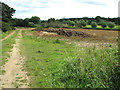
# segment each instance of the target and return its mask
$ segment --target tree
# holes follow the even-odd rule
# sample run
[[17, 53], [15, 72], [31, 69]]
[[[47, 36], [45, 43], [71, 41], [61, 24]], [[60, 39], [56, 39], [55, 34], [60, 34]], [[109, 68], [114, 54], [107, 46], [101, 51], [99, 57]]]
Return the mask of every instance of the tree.
[[81, 20], [81, 25], [85, 27], [87, 24], [84, 20], [82, 22]]
[[26, 18], [22, 21], [24, 21], [24, 26], [27, 27], [30, 20], [28, 19], [30, 18]]
[[107, 24], [109, 28], [114, 28], [115, 26], [116, 25], [112, 22], [108, 22], [108, 24]]
[[97, 26], [97, 23], [95, 22], [91, 22], [91, 26], [94, 28], [98, 27]]
[[15, 10], [7, 5], [8, 4], [2, 3], [2, 21], [7, 22], [11, 20], [13, 15], [15, 12]]
[[13, 19], [14, 23], [14, 26], [24, 26], [24, 22], [23, 19], [15, 18]]
[[35, 26], [33, 22], [29, 22], [28, 25], [30, 27], [35, 27]]
[[82, 28], [81, 22], [77, 21], [79, 22], [76, 22], [76, 26], [80, 28]]
[[2, 23], [2, 31], [5, 32], [11, 30], [12, 30], [12, 29], [9, 23], [3, 22]]
[[48, 18], [48, 23], [53, 22], [55, 22], [55, 18], [50, 18], [49, 20]]
[[108, 25], [104, 22], [101, 22], [100, 24], [102, 28], [104, 28]]
[[94, 18], [98, 21], [96, 22], [99, 22], [101, 18], [100, 16], [96, 16], [96, 18]]
[[32, 23], [37, 24], [40, 22], [40, 18], [36, 16], [32, 16], [30, 19], [30, 22], [34, 22]]

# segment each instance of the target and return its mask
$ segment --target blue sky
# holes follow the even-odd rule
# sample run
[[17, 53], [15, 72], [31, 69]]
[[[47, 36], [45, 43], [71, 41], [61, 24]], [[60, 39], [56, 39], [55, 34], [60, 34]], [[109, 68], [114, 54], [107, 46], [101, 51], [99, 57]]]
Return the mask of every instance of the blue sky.
[[0, 0], [3, 2], [7, 4], [11, 7], [15, 9], [16, 11], [16, 12], [13, 17], [22, 18], [30, 18], [32, 16], [39, 16], [42, 20], [46, 20], [50, 18], [57, 18], [55, 19], [64, 18], [71, 18], [88, 17], [94, 17], [98, 16], [107, 17], [118, 17], [118, 0]]

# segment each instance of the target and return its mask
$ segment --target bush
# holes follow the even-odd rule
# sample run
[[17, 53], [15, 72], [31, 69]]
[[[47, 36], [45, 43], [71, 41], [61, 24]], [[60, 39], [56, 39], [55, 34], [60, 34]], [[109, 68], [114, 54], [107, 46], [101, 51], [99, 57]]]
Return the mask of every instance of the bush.
[[81, 21], [81, 25], [85, 27], [87, 24], [85, 21]]
[[12, 30], [12, 29], [9, 23], [3, 22], [2, 23], [2, 31], [4, 32]]
[[95, 22], [91, 22], [91, 24], [92, 28], [96, 28], [97, 27], [97, 23]]
[[104, 28], [108, 25], [104, 22], [101, 22], [100, 24], [102, 28]]
[[112, 22], [108, 22], [108, 27], [110, 28], [114, 28], [115, 26], [116, 25]]
[[30, 27], [35, 27], [35, 24], [33, 22], [29, 22], [28, 25]]

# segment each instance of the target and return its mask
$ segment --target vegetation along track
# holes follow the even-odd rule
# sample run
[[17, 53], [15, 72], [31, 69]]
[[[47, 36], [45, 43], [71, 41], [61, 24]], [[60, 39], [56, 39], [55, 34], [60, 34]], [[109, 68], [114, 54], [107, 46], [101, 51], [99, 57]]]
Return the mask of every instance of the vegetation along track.
[[2, 40], [2, 41], [5, 40], [10, 37], [14, 34], [15, 34], [16, 31], [14, 31], [11, 33], [3, 39]]

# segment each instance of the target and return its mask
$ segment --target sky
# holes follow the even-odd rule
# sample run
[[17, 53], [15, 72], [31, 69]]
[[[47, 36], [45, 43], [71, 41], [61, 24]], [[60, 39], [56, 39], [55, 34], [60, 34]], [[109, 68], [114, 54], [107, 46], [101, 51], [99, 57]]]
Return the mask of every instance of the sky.
[[107, 17], [105, 18], [109, 17], [113, 18], [114, 17], [118, 17], [118, 1], [120, 0], [2, 0], [0, 1], [5, 3], [16, 10], [15, 14], [14, 14], [13, 18], [23, 18], [21, 19], [29, 18], [33, 16], [37, 16], [40, 17], [41, 20], [46, 20], [50, 18], [60, 19], [61, 18], [73, 18], [90, 17], [97, 17], [95, 16]]

